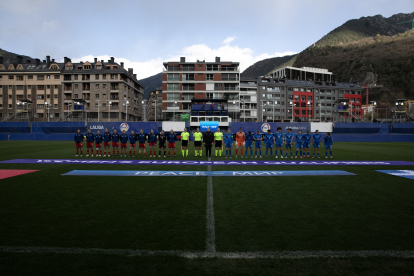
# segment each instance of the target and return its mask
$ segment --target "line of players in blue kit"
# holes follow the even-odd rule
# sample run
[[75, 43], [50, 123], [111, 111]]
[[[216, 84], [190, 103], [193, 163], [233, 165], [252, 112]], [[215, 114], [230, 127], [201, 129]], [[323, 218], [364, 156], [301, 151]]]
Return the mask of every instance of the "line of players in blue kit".
[[[320, 144], [321, 136], [318, 130], [315, 131], [315, 134], [311, 135], [308, 129], [304, 135], [300, 129], [297, 134], [293, 134], [290, 127], [285, 134], [281, 133], [282, 128], [278, 126], [277, 132], [273, 134], [270, 130], [263, 136], [257, 131], [254, 135], [249, 131], [245, 138], [246, 158], [248, 155], [248, 151], [250, 148], [250, 156], [253, 157], [253, 143], [255, 143], [255, 157], [257, 158], [257, 151], [262, 159], [262, 151], [261, 149], [262, 145], [261, 141], [264, 141], [266, 149], [266, 157], [268, 157], [268, 152], [270, 152], [270, 157], [273, 157], [273, 148], [275, 145], [275, 158], [278, 158], [278, 150], [280, 153], [280, 158], [283, 158], [283, 146], [286, 149], [285, 156], [287, 159], [290, 152], [290, 157], [293, 158], [293, 141], [296, 141], [296, 151], [295, 158], [310, 158], [311, 142], [313, 146], [313, 153], [312, 158], [315, 158], [315, 153], [317, 154], [317, 158], [320, 158]], [[333, 139], [330, 133], [326, 133], [326, 135], [323, 139], [325, 150], [325, 155], [328, 159], [328, 151], [332, 159], [333, 158], [332, 151]]]

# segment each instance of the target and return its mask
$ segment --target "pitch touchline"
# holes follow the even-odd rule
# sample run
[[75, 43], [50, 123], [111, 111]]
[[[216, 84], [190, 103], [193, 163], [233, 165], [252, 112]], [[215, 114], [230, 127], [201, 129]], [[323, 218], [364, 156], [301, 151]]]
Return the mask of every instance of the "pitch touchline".
[[0, 252], [17, 253], [46, 253], [69, 254], [119, 255], [124, 256], [171, 256], [189, 258], [247, 258], [259, 258], [263, 259], [267, 258], [276, 259], [291, 258], [289, 259], [312, 258], [326, 258], [367, 257], [384, 257], [407, 258], [414, 258], [414, 250], [398, 251], [400, 250], [369, 250], [347, 251], [333, 251], [329, 250], [323, 251], [278, 251], [248, 252], [214, 252], [198, 251], [162, 250], [145, 250], [123, 249], [109, 249], [87, 248], [72, 248], [50, 247], [34, 247], [12, 246], [0, 246]]
[[[207, 180], [207, 198], [206, 219], [206, 251], [210, 253], [212, 253], [216, 252], [215, 239], [215, 228], [214, 213], [213, 198], [213, 194], [212, 177], [208, 175]], [[208, 171], [211, 172], [211, 165], [208, 165]], [[210, 156], [209, 158], [209, 162], [211, 160]]]

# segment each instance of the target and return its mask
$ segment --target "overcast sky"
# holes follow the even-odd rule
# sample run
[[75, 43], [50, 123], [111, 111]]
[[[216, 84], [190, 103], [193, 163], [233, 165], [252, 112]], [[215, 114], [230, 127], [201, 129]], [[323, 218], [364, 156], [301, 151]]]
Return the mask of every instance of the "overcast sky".
[[296, 53], [308, 47], [330, 31], [351, 19], [380, 14], [387, 17], [397, 13], [410, 13], [414, 11], [414, 0], [285, 0], [219, 0], [196, 1], [172, 0], [125, 1], [99, 0], [66, 1], [60, 0], [0, 0], [0, 48], [8, 51], [43, 59], [48, 55], [60, 61], [66, 56], [75, 61], [92, 61], [94, 57], [107, 60], [112, 55], [118, 62], [124, 61], [127, 67], [132, 67], [140, 79], [150, 76], [162, 71], [162, 62], [168, 60], [177, 60], [181, 56], [186, 56], [188, 60], [205, 59], [212, 62], [216, 55], [227, 61], [238, 61], [242, 70], [262, 59]]

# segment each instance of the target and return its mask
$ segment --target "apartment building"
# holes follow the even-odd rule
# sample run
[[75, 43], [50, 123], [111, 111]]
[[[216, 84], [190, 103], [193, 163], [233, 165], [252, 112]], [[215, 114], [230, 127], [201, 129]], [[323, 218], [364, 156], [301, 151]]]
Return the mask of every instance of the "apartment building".
[[[245, 122], [256, 122], [258, 119], [258, 91], [257, 92], [258, 86], [258, 79], [248, 79], [242, 78], [240, 81], [240, 115], [239, 120]], [[228, 106], [231, 107], [231, 105]]]
[[113, 57], [106, 62], [95, 58], [93, 62], [85, 62], [73, 63], [70, 59], [65, 57], [62, 72], [63, 97], [65, 117], [77, 110], [76, 106], [80, 98], [85, 106], [86, 117], [90, 120], [95, 121], [140, 121], [143, 117], [142, 103], [143, 97], [144, 87], [137, 79], [132, 68], [125, 69], [123, 61], [119, 64], [115, 62]]
[[5, 121], [10, 120], [35, 120], [40, 121], [50, 119], [58, 118], [61, 110], [62, 88], [60, 71], [62, 64], [56, 62], [47, 55], [47, 59], [42, 62], [38, 59], [32, 60], [33, 59], [23, 60], [22, 56], [17, 56], [15, 60], [4, 60], [0, 55], [0, 119]]
[[17, 56], [15, 60], [4, 61], [0, 56], [0, 115], [2, 121], [59, 121], [82, 120], [88, 121], [109, 120], [115, 121], [120, 120], [138, 121], [142, 119], [142, 103], [144, 87], [139, 82], [131, 69], [125, 70], [122, 63], [117, 65], [112, 57], [108, 62], [99, 61], [95, 58], [94, 62], [88, 62], [72, 63], [70, 59], [65, 57], [63, 63], [57, 62], [49, 56], [42, 62], [38, 59], [28, 59], [23, 61], [22, 57]]
[[[237, 107], [240, 105], [239, 91], [240, 85], [240, 74], [238, 62], [221, 61], [220, 57], [216, 57], [214, 62], [207, 62], [204, 60], [198, 60], [195, 62], [186, 62], [185, 57], [181, 57], [179, 61], [163, 62], [164, 68], [162, 82], [162, 97], [163, 101], [162, 106], [162, 111], [166, 120], [179, 118], [180, 114], [190, 113], [191, 109], [191, 99], [225, 99], [230, 102], [234, 102]], [[239, 109], [234, 108], [229, 116], [240, 118]]]
[[[258, 120], [270, 122], [277, 121], [333, 121], [340, 116], [358, 119], [362, 118], [364, 114], [361, 108], [362, 100], [361, 95], [363, 89], [357, 84], [320, 81], [307, 81], [283, 79], [276, 79], [263, 77], [258, 79]], [[342, 105], [346, 105], [348, 113], [341, 113], [342, 107], [338, 109], [338, 105]]]
[[156, 89], [158, 90], [151, 91], [149, 97], [147, 104], [147, 115], [146, 117], [147, 121], [163, 121], [164, 119], [164, 114], [162, 108], [162, 100], [163, 102], [162, 95], [162, 89]]

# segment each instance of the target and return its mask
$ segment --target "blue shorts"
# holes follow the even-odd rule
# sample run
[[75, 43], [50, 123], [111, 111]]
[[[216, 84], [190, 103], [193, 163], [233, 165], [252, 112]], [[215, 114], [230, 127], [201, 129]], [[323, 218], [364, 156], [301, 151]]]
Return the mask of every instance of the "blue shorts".
[[253, 148], [253, 144], [251, 143], [246, 143], [246, 148]]
[[288, 150], [288, 148], [292, 149], [292, 144], [289, 142], [286, 143], [286, 147]]
[[225, 142], [225, 147], [227, 148], [231, 148], [233, 143], [231, 142]]
[[313, 143], [313, 148], [318, 148], [319, 150], [320, 146], [320, 143]]
[[296, 143], [296, 148], [299, 149], [303, 149], [303, 144], [299, 143]]
[[325, 145], [325, 150], [332, 150], [332, 145]]
[[256, 142], [255, 145], [256, 150], [258, 148], [262, 149], [261, 148], [261, 142]]
[[273, 143], [271, 142], [266, 142], [266, 148], [268, 149], [272, 149], [273, 147]]
[[276, 147], [278, 148], [279, 147], [283, 147], [283, 143], [276, 143]]
[[304, 143], [303, 148], [310, 148], [310, 143]]

